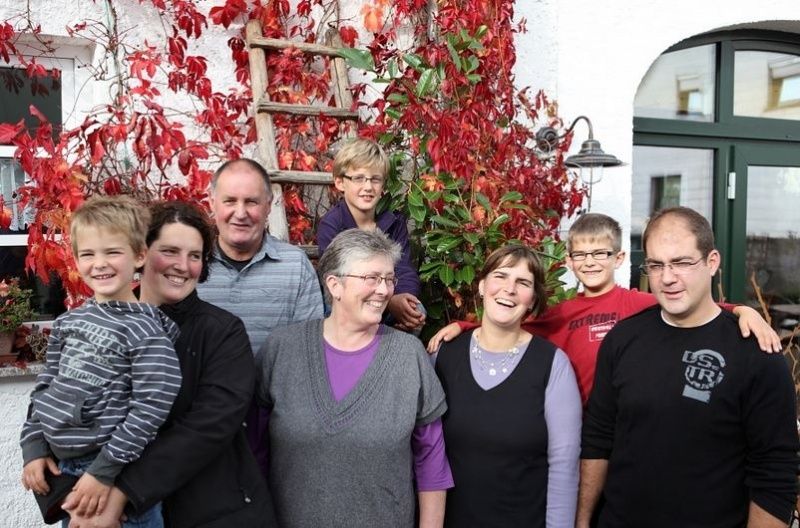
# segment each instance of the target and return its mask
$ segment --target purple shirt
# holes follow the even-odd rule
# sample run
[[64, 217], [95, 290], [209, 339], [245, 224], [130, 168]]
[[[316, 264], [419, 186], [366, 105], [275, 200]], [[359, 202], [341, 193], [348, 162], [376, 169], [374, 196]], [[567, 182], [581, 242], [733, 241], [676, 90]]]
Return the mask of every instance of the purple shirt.
[[[394, 294], [409, 293], [419, 297], [421, 285], [416, 267], [412, 265], [411, 260], [406, 219], [402, 214], [385, 211], [375, 218], [377, 228], [384, 232], [389, 238], [401, 246], [402, 254], [395, 267], [398, 282]], [[345, 230], [358, 227], [344, 199], [335, 204], [320, 220], [317, 230], [317, 241], [320, 257], [336, 235]]]
[[[415, 427], [412, 434], [411, 445], [414, 462], [415, 477], [418, 491], [437, 491], [453, 487], [453, 481], [449, 463], [446, 459], [441, 417], [428, 424]], [[324, 352], [329, 382], [333, 398], [340, 402], [356, 385], [367, 369], [377, 353], [382, 331], [379, 331], [370, 343], [356, 351], [340, 351], [324, 340]]]

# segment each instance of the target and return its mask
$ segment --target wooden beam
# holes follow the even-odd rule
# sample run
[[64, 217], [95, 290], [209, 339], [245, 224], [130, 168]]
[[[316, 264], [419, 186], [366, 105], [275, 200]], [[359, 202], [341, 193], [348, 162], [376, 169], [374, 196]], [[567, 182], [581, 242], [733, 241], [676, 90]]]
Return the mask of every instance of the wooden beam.
[[267, 172], [270, 177], [271, 182], [276, 183], [296, 183], [319, 184], [333, 184], [332, 173], [328, 172], [303, 171], [285, 170], [278, 170], [268, 169]]
[[305, 53], [335, 57], [339, 57], [338, 49], [333, 47], [310, 43], [269, 38], [261, 36], [247, 39], [251, 47], [257, 47], [262, 49], [275, 50], [280, 50], [284, 49], [295, 48]]
[[282, 113], [294, 115], [315, 116], [323, 115], [343, 120], [358, 120], [358, 113], [345, 108], [340, 108], [328, 106], [300, 105], [273, 102], [262, 98], [257, 105], [258, 112], [267, 114]]

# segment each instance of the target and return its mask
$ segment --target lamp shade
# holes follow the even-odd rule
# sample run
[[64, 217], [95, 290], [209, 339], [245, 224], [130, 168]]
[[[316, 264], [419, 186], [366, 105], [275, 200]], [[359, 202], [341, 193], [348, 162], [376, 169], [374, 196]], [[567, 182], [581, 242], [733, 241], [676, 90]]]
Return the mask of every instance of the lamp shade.
[[600, 146], [600, 142], [591, 138], [583, 142], [579, 153], [566, 158], [565, 163], [568, 166], [577, 168], [584, 167], [607, 167], [618, 166], [624, 164], [620, 160], [613, 155], [605, 153]]

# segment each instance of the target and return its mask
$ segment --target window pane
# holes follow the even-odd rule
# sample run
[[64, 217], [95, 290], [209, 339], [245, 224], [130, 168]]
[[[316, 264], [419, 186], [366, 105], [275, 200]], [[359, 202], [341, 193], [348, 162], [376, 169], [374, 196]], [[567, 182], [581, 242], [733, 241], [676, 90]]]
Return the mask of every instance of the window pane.
[[800, 57], [788, 54], [757, 51], [737, 51], [734, 57], [734, 115], [744, 116], [781, 119], [800, 119]]
[[25, 181], [25, 174], [19, 166], [14, 160], [7, 158], [0, 158], [0, 198], [2, 198], [3, 206], [6, 212], [10, 214], [11, 222], [8, 229], [0, 229], [0, 234], [15, 233], [21, 233], [26, 232], [28, 226], [32, 221], [34, 217], [34, 211], [32, 207], [22, 207], [19, 201], [17, 190]]
[[694, 208], [711, 222], [713, 201], [713, 150], [646, 146], [634, 146], [633, 157], [631, 244], [631, 287], [642, 288], [638, 266], [643, 261], [643, 251], [641, 238], [646, 221], [655, 212], [661, 209], [679, 205]]
[[800, 274], [796, 273], [800, 266], [800, 240], [798, 236], [800, 229], [800, 168], [789, 167], [748, 166], [746, 238], [747, 243], [746, 258], [746, 294], [748, 304], [757, 302], [752, 286], [751, 277], [755, 279], [767, 301], [774, 308], [779, 305], [800, 303]]
[[663, 54], [653, 63], [642, 81], [636, 94], [634, 112], [636, 117], [642, 117], [702, 121], [714, 121], [715, 71], [715, 45], [712, 44]]
[[0, 123], [16, 123], [23, 119], [29, 130], [34, 130], [38, 124], [38, 120], [30, 114], [29, 108], [32, 104], [54, 125], [54, 133], [59, 129], [62, 121], [61, 96], [61, 78], [51, 76], [31, 78], [21, 68], [3, 67], [0, 70], [0, 99], [3, 103], [0, 107]]
[[49, 283], [46, 285], [36, 277], [25, 272], [24, 263], [28, 250], [27, 246], [0, 246], [0, 281], [14, 278], [19, 280], [21, 287], [33, 290], [32, 306], [36, 313], [36, 320], [52, 320], [65, 311], [64, 303], [65, 293], [58, 278], [53, 274]]

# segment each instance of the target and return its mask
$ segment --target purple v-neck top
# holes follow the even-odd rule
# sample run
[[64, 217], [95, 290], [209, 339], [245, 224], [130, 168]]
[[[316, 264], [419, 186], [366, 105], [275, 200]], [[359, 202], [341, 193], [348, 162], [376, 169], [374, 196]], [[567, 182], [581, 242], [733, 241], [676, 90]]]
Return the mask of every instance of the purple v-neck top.
[[[446, 457], [441, 417], [428, 424], [414, 428], [411, 441], [414, 464], [415, 476], [418, 491], [436, 491], [451, 488], [454, 484], [449, 464]], [[381, 328], [370, 343], [357, 351], [340, 351], [324, 340], [324, 351], [329, 383], [335, 401], [341, 401], [354, 388], [373, 360], [377, 352], [383, 330]]]

